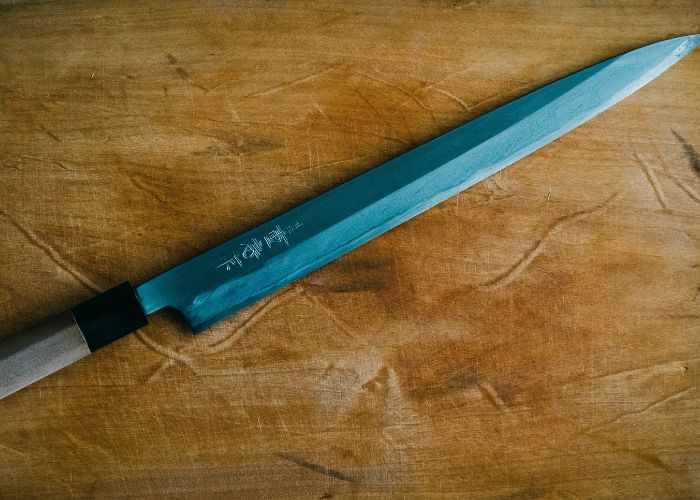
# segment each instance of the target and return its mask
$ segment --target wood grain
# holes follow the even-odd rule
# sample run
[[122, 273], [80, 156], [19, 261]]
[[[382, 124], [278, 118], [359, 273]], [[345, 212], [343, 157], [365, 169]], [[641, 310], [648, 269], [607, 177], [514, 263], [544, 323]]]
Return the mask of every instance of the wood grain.
[[[700, 122], [700, 56], [696, 52], [613, 109], [519, 163], [194, 338], [176, 315], [157, 314], [147, 328], [0, 402], [0, 496], [17, 497], [384, 497], [388, 496], [686, 498], [700, 495], [700, 315]], [[586, 2], [322, 1], [312, 2], [37, 2], [11, 2], [0, 7], [0, 318], [3, 338], [127, 279], [135, 284], [463, 122], [557, 78], [611, 56], [661, 39], [700, 31], [700, 5], [695, 1]]]

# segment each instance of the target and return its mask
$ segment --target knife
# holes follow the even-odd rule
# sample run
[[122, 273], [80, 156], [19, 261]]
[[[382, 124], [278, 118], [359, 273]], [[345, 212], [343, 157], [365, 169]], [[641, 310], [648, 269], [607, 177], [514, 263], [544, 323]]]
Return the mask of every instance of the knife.
[[0, 399], [84, 357], [106, 345], [146, 325], [148, 315], [169, 307], [179, 310], [196, 334], [261, 298], [266, 296], [495, 173], [569, 132], [637, 90], [658, 76], [700, 44], [700, 35], [695, 34], [655, 43], [607, 60], [554, 82], [467, 123], [347, 182], [134, 288], [127, 281], [0, 344]]

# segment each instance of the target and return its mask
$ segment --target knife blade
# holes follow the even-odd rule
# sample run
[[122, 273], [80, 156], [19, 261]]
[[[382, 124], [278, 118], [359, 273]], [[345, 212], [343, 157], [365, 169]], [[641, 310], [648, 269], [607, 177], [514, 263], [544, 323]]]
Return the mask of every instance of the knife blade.
[[689, 35], [652, 44], [604, 61], [554, 82], [475, 119], [347, 182], [267, 222], [189, 260], [134, 288], [127, 281], [45, 322], [31, 330], [0, 343], [0, 399], [147, 324], [147, 316], [167, 307], [179, 310], [196, 334], [261, 298], [266, 296], [497, 172], [567, 133], [623, 99], [658, 76], [700, 44], [700, 35]]

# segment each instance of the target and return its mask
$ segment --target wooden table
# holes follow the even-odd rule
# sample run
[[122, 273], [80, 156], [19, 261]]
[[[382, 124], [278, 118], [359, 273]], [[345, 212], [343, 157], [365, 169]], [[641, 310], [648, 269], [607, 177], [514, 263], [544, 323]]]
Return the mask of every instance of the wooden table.
[[[623, 103], [521, 162], [194, 338], [176, 314], [156, 314], [147, 328], [0, 402], [0, 496], [265, 497], [421, 496], [490, 497], [690, 497], [700, 495], [700, 157], [700, 54], [694, 53]], [[647, 43], [700, 30], [698, 1], [656, 2], [498, 2], [429, 0], [422, 2], [126, 2], [109, 6], [91, 2], [13, 3], [0, 7], [0, 316], [3, 338], [129, 278], [134, 284], [476, 116], [570, 72]]]

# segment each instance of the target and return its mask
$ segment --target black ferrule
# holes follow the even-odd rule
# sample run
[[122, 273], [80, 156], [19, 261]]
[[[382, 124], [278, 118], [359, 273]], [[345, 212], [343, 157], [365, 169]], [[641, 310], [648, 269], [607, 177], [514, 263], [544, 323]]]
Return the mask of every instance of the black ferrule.
[[147, 318], [137, 297], [130, 283], [125, 282], [97, 296], [90, 299], [75, 307], [71, 311], [84, 337], [91, 353], [144, 326], [148, 323]]

